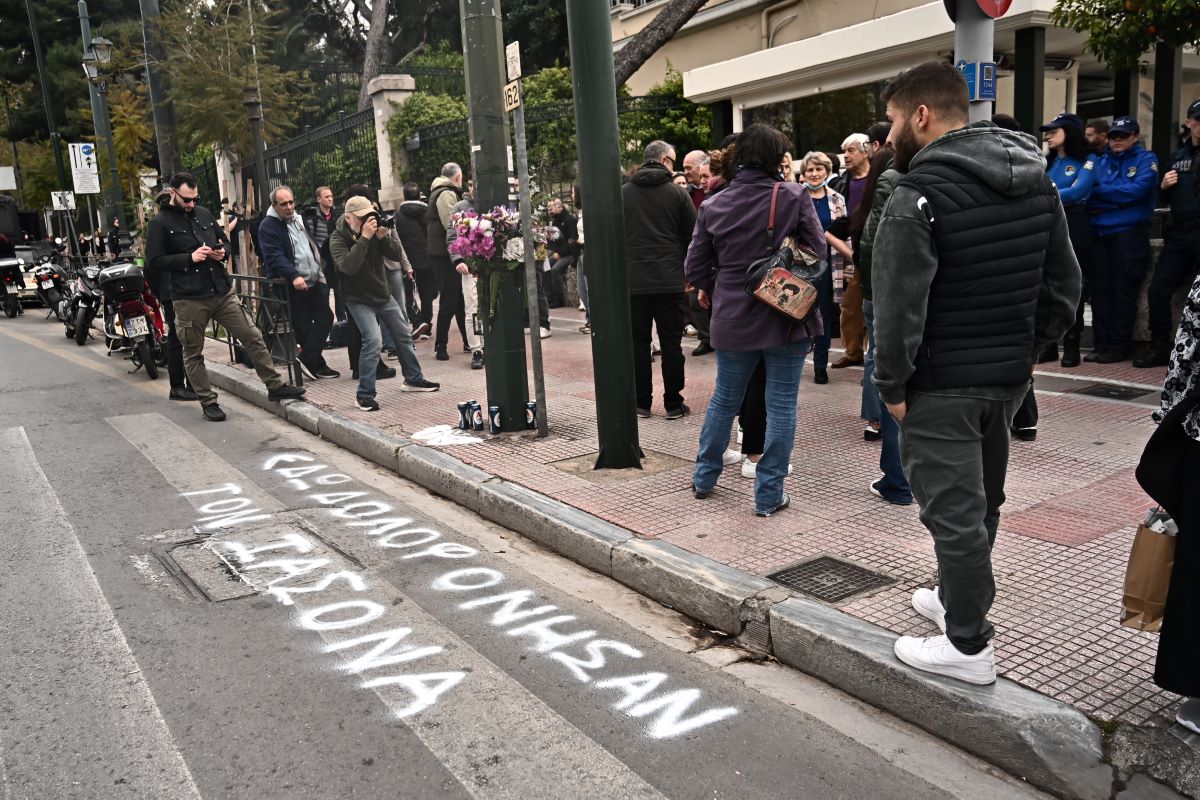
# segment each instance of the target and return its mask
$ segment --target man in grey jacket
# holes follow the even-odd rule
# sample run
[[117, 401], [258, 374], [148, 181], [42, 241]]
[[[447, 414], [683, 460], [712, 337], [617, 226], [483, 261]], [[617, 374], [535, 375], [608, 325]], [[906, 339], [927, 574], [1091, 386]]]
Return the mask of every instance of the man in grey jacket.
[[1029, 385], [1034, 359], [1044, 344], [1055, 341], [1072, 325], [1082, 277], [1068, 237], [1065, 214], [1055, 188], [1045, 176], [1043, 158], [1034, 138], [983, 122], [968, 125], [967, 87], [961, 73], [945, 62], [929, 62], [902, 73], [884, 92], [897, 168], [906, 174], [892, 194], [879, 223], [871, 259], [877, 345], [874, 381], [889, 411], [901, 424], [901, 457], [924, 523], [932, 535], [939, 569], [939, 589], [917, 589], [911, 604], [945, 633], [931, 638], [900, 637], [894, 648], [899, 659], [918, 669], [980, 685], [995, 682], [993, 628], [986, 618], [995, 594], [990, 554], [997, 530], [1007, 468], [1009, 425]]

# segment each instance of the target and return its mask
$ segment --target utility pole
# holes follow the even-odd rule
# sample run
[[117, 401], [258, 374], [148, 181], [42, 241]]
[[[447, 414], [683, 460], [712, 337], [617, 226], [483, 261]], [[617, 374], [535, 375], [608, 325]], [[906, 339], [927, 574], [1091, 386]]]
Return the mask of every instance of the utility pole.
[[619, 139], [609, 6], [597, 0], [567, 0], [566, 5], [582, 193], [587, 215], [587, 254], [585, 262], [591, 307], [592, 345], [599, 446], [596, 468], [640, 468], [641, 451], [638, 440], [631, 323], [620, 172]]
[[262, 214], [267, 209], [269, 191], [267, 187], [267, 181], [265, 163], [265, 145], [263, 135], [263, 127], [262, 104], [258, 89], [254, 86], [245, 86], [243, 90], [244, 98], [244, 104], [247, 109], [254, 151], [255, 169], [254, 195], [255, 201], [255, 212]]
[[[946, 9], [955, 25], [955, 49], [954, 60], [957, 67], [964, 72], [971, 95], [969, 110], [969, 122], [990, 120], [993, 113], [996, 84], [996, 68], [993, 62], [995, 18], [985, 13], [978, 0], [943, 0]], [[1008, 5], [996, 15], [1001, 15], [1007, 11]]]
[[125, 228], [123, 191], [120, 181], [107, 105], [105, 78], [99, 71], [102, 62], [94, 50], [87, 5], [85, 0], [79, 0], [78, 5], [84, 59], [94, 59], [97, 74], [94, 78], [89, 74], [89, 92], [96, 136], [105, 147], [110, 171], [110, 185], [107, 191], [102, 192], [101, 203], [104, 222], [103, 229], [107, 230], [114, 218], [119, 219], [123, 233], [127, 232]]
[[180, 169], [180, 157], [175, 134], [175, 115], [173, 103], [165, 91], [157, 65], [166, 58], [155, 28], [161, 16], [158, 0], [139, 0], [143, 31], [148, 89], [156, 140], [161, 178], [165, 179]]
[[[469, 127], [475, 190], [475, 206], [481, 213], [506, 204], [508, 195], [507, 151], [509, 136], [503, 102], [502, 77], [505, 73], [500, 0], [460, 0], [460, 13], [469, 114]], [[522, 304], [515, 271], [502, 275], [497, 284], [498, 297], [493, 299], [490, 279], [482, 275], [483, 300], [479, 308], [485, 339], [485, 368], [489, 406], [500, 406], [500, 429], [505, 432], [525, 431], [528, 398], [525, 346], [522, 330]], [[538, 336], [538, 320], [530, 318], [530, 336]], [[538, 287], [526, 285], [525, 290], [534, 294]], [[496, 308], [495, 317], [489, 312], [494, 300]]]
[[[60, 146], [60, 138], [57, 130], [51, 103], [51, 96], [38, 31], [35, 11], [32, 0], [26, 0], [26, 7], [30, 25], [32, 42], [46, 114], [51, 146], [53, 152], [60, 189], [65, 192], [72, 190], [72, 185], [68, 184]], [[68, 225], [67, 237], [69, 250], [73, 256], [78, 256], [78, 244], [70, 230], [69, 219], [67, 217]]]

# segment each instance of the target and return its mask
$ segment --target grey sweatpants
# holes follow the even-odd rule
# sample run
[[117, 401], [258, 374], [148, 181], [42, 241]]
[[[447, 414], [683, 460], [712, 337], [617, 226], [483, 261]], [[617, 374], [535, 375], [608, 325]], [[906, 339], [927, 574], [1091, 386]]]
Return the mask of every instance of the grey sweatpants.
[[920, 519], [932, 535], [939, 569], [940, 598], [946, 610], [947, 637], [962, 653], [973, 654], [983, 650], [995, 632], [986, 617], [996, 594], [990, 555], [998, 527], [1008, 461], [1010, 426], [1024, 393], [1019, 391], [1016, 397], [1007, 399], [939, 395], [909, 392], [906, 415], [900, 427], [900, 443], [903, 468], [920, 509]]

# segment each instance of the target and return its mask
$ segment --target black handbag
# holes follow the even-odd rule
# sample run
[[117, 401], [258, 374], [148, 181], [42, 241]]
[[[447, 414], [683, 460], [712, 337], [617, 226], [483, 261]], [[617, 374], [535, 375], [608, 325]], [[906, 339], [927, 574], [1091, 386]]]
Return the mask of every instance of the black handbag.
[[1188, 436], [1182, 427], [1184, 419], [1200, 405], [1200, 388], [1182, 398], [1165, 416], [1146, 444], [1135, 472], [1136, 479], [1149, 496], [1167, 511], [1173, 518], [1177, 518], [1187, 494], [1196, 490], [1195, 484], [1189, 481], [1182, 466], [1188, 448], [1200, 445]]
[[751, 263], [747, 269], [745, 287], [746, 291], [768, 306], [799, 321], [805, 321], [812, 315], [817, 304], [820, 280], [829, 267], [827, 260], [821, 258], [810, 249], [797, 243], [792, 236], [785, 237], [783, 247], [775, 248], [775, 218], [777, 197], [782, 183], [775, 183], [772, 192], [766, 239], [767, 256]]

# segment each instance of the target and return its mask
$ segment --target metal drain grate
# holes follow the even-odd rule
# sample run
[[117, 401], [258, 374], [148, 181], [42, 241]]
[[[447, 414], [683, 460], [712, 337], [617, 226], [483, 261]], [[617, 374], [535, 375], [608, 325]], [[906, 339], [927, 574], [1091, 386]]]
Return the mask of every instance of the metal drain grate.
[[852, 563], [828, 556], [823, 556], [788, 567], [766, 576], [770, 580], [825, 602], [836, 603], [858, 594], [879, 588], [895, 582], [893, 578], [871, 571]]
[[1074, 393], [1097, 397], [1126, 401], [1137, 399], [1152, 392], [1143, 388], [1121, 386], [1113, 384], [1098, 383], [1075, 390]]

